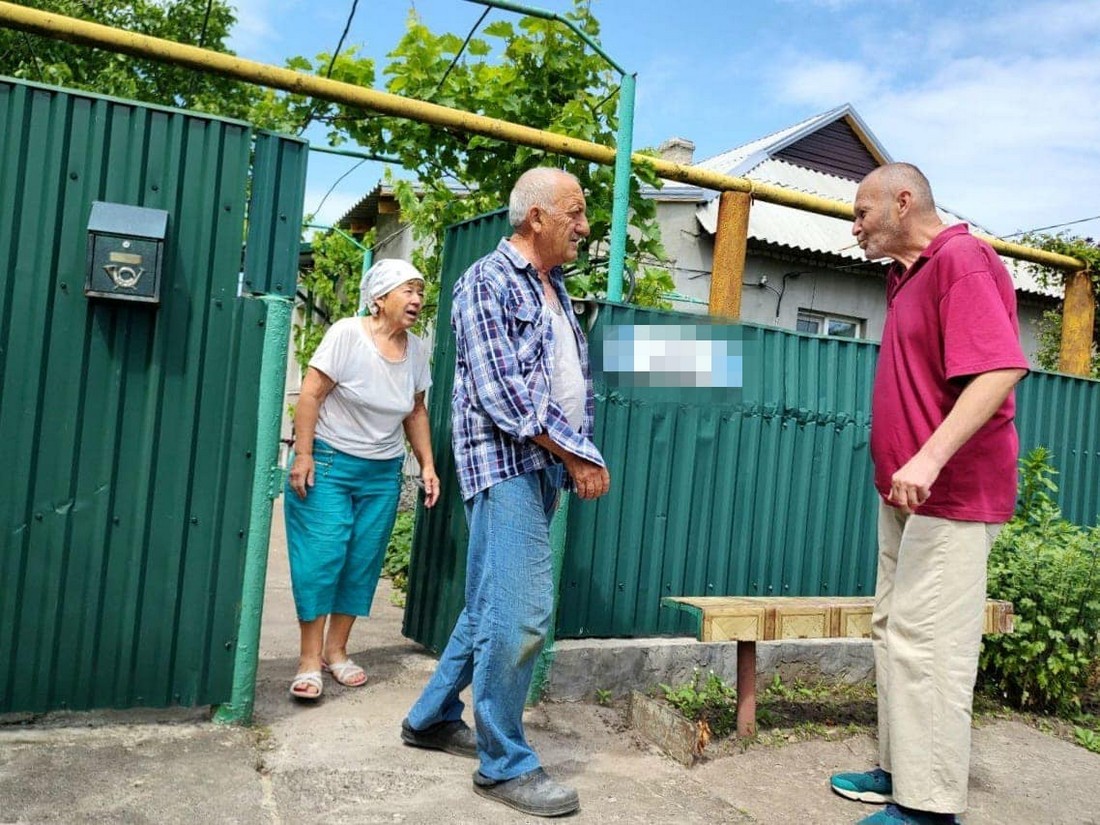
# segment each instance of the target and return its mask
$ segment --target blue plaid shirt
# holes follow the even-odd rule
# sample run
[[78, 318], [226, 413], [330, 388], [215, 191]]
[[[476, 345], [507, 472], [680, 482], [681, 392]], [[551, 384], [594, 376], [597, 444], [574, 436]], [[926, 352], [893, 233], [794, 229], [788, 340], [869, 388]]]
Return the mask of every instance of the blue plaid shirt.
[[[543, 289], [536, 269], [504, 238], [495, 250], [474, 263], [459, 279], [453, 292], [452, 325], [456, 340], [456, 368], [453, 401], [453, 444], [462, 497], [466, 500], [495, 483], [555, 464], [558, 460], [530, 438], [544, 432], [561, 448], [601, 466], [607, 465], [591, 440], [594, 423], [594, 403], [586, 340], [572, 312], [565, 312], [576, 338], [587, 391], [581, 433], [571, 427], [559, 405], [551, 397], [554, 343], [551, 321], [544, 307]], [[563, 308], [571, 306], [560, 267], [553, 268], [549, 276]]]

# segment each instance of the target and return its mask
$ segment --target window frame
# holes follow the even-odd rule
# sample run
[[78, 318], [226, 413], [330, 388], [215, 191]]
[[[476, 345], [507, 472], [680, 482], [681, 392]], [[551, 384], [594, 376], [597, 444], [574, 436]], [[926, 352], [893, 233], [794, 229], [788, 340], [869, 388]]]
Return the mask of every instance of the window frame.
[[[858, 340], [863, 339], [867, 320], [852, 316], [848, 316], [837, 313], [801, 308], [797, 308], [795, 329], [800, 332], [827, 337], [850, 340]], [[830, 321], [854, 325], [855, 329], [852, 336], [832, 334], [828, 330]], [[813, 332], [806, 330], [801, 330], [797, 327], [803, 320], [812, 321], [819, 324], [819, 331]]]

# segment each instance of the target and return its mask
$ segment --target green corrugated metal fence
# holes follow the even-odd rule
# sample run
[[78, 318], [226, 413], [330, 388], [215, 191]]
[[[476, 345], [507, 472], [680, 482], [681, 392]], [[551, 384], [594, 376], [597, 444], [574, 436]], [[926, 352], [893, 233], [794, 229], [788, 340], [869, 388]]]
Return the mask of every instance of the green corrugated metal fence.
[[[558, 620], [558, 637], [639, 636], [695, 632], [682, 613], [660, 609], [660, 597], [671, 595], [868, 595], [874, 592], [877, 499], [873, 490], [869, 451], [870, 401], [878, 344], [743, 325], [746, 355], [745, 390], [739, 403], [692, 397], [692, 390], [610, 390], [598, 377], [597, 442], [612, 468], [612, 493], [595, 504], [571, 510]], [[1100, 382], [1046, 373], [1030, 375], [1017, 390], [1021, 451], [1042, 444], [1054, 449], [1066, 516], [1080, 523], [1095, 523], [1100, 507]], [[694, 316], [603, 306], [593, 335], [612, 324], [698, 322]]]
[[[859, 595], [873, 592], [874, 566], [868, 553], [874, 539], [874, 501], [868, 452], [870, 387], [877, 347], [870, 343], [795, 334], [783, 330], [742, 325], [746, 382], [741, 397], [704, 390], [608, 387], [602, 376], [596, 375], [598, 406], [596, 440], [611, 468], [612, 490], [606, 498], [571, 511], [558, 617], [558, 632], [563, 638], [691, 633], [690, 622], [677, 611], [661, 610], [661, 597], [673, 595]], [[597, 340], [612, 325], [699, 323], [699, 316], [602, 305], [591, 337]]]
[[408, 594], [403, 626], [404, 634], [436, 652], [441, 652], [464, 602], [467, 530], [451, 444], [451, 400], [454, 382], [455, 343], [450, 324], [453, 288], [459, 276], [475, 261], [494, 248], [510, 231], [506, 209], [448, 227], [445, 236], [429, 405], [432, 445], [441, 486], [440, 499], [434, 508], [427, 511], [419, 501], [409, 572]]
[[[660, 598], [671, 595], [871, 595], [875, 578], [876, 506], [869, 453], [870, 399], [878, 344], [742, 325], [746, 353], [745, 388], [739, 399], [685, 389], [612, 388], [597, 374], [596, 442], [610, 465], [612, 492], [596, 502], [572, 501], [557, 621], [557, 637], [615, 637], [693, 634], [694, 630], [683, 613], [660, 609]], [[444, 489], [436, 515], [419, 522], [413, 560], [418, 585], [410, 590], [405, 629], [409, 636], [438, 651], [461, 605], [465, 533], [450, 454], [450, 394], [453, 378], [453, 344], [442, 329], [433, 367], [432, 432]], [[1100, 507], [1100, 382], [1036, 372], [1019, 385], [1017, 420], [1023, 452], [1041, 443], [1054, 450], [1064, 514], [1078, 523], [1095, 523]], [[700, 316], [601, 304], [592, 333], [595, 342], [613, 324], [700, 323]], [[487, 218], [459, 226], [447, 249], [459, 248], [466, 264], [492, 249], [504, 230], [479, 234]], [[462, 267], [457, 258], [446, 265], [444, 294], [448, 293]]]
[[[8, 458], [0, 483], [0, 711], [218, 703], [228, 698], [231, 684], [256, 430], [256, 406], [265, 311], [262, 302], [238, 296], [248, 186], [266, 194], [251, 203], [256, 216], [278, 202], [287, 228], [250, 237], [254, 255], [249, 277], [285, 295], [294, 293], [296, 257], [280, 255], [298, 237], [305, 150], [299, 141], [254, 135], [247, 124], [0, 79], [0, 199], [8, 216], [0, 225], [0, 432], [4, 432]], [[88, 215], [93, 200], [159, 208], [170, 212], [160, 306], [92, 299], [83, 296]]]
[[1041, 444], [1053, 451], [1053, 463], [1059, 472], [1055, 479], [1059, 486], [1058, 500], [1066, 518], [1078, 524], [1091, 525], [1100, 522], [1100, 381], [1078, 378], [1057, 374], [1037, 372], [1030, 375], [1020, 384], [1017, 393], [1017, 422], [1022, 454]]

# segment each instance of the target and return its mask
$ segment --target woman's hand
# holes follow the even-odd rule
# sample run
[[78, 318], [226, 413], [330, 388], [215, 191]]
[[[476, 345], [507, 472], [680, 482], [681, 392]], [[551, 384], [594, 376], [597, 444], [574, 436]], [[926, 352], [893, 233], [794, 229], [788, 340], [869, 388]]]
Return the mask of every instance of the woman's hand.
[[425, 494], [425, 499], [424, 503], [426, 508], [430, 508], [434, 506], [439, 497], [440, 489], [440, 482], [434, 468], [430, 467], [422, 470], [421, 479]]
[[289, 477], [290, 487], [303, 501], [306, 497], [308, 487], [314, 486], [315, 476], [315, 463], [312, 455], [296, 453]]

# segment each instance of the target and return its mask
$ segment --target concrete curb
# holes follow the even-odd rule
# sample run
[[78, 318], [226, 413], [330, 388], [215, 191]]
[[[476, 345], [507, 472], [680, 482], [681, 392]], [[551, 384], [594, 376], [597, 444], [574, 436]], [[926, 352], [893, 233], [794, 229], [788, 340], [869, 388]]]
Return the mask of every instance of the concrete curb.
[[[633, 691], [645, 692], [660, 684], [676, 685], [690, 682], [694, 669], [714, 672], [730, 684], [736, 683], [736, 643], [701, 643], [692, 638], [661, 638], [560, 640], [557, 644], [546, 692], [546, 698], [565, 700], [593, 699], [598, 692], [609, 691], [612, 698], [626, 697]], [[757, 686], [768, 684], [777, 673], [785, 682], [800, 677], [822, 677], [851, 683], [874, 680], [874, 665], [870, 641], [862, 639], [814, 639], [757, 643]]]

